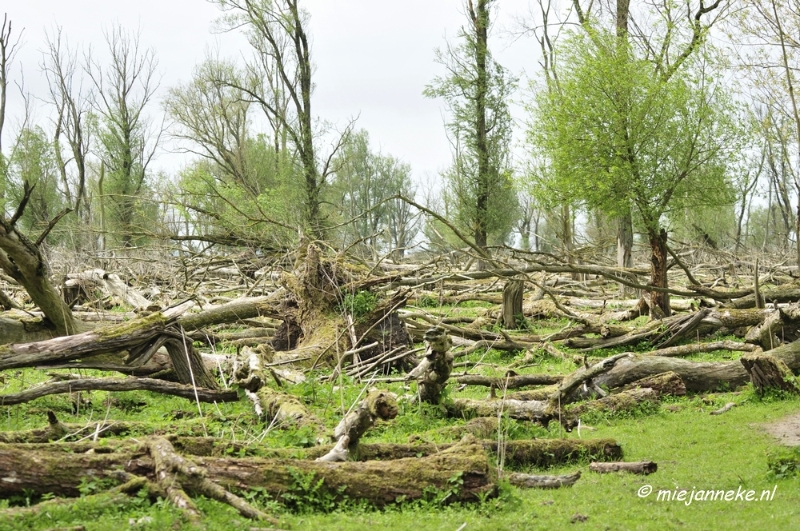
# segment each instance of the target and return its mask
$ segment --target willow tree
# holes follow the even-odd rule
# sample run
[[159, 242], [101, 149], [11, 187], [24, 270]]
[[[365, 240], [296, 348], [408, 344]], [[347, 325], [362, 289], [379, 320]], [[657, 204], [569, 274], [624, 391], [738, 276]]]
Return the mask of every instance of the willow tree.
[[560, 91], [541, 91], [533, 112], [531, 139], [549, 158], [555, 170], [549, 185], [552, 189], [612, 216], [624, 215], [631, 205], [645, 232], [651, 249], [652, 301], [666, 315], [670, 314], [667, 275], [667, 227], [670, 219], [687, 209], [733, 203], [730, 180], [726, 170], [732, 153], [737, 150], [739, 134], [735, 118], [736, 108], [722, 83], [714, 76], [706, 56], [699, 53], [685, 59], [683, 67], [668, 77], [661, 75], [646, 58], [637, 57], [634, 50], [619, 41], [613, 33], [594, 29], [591, 37], [586, 33], [572, 35], [556, 50], [560, 63]]
[[246, 100], [260, 108], [273, 129], [276, 146], [286, 140], [295, 154], [302, 173], [300, 187], [303, 193], [304, 221], [307, 228], [314, 237], [320, 238], [324, 236], [323, 190], [332, 171], [331, 162], [340, 147], [348, 137], [352, 124], [333, 142], [334, 148], [326, 155], [321, 156], [319, 146], [320, 134], [315, 129], [315, 118], [312, 112], [313, 70], [311, 47], [307, 30], [310, 15], [300, 7], [300, 0], [212, 0], [224, 13], [219, 23], [226, 30], [243, 29], [252, 50], [252, 57], [245, 59], [246, 80], [220, 77], [217, 83], [242, 91]]
[[505, 69], [492, 58], [488, 44], [492, 0], [467, 0], [466, 7], [468, 22], [458, 33], [458, 43], [437, 52], [436, 60], [446, 68], [448, 74], [436, 78], [424, 91], [425, 96], [441, 98], [445, 101], [450, 115], [446, 125], [453, 152], [453, 164], [444, 174], [446, 182], [445, 201], [454, 206], [456, 224], [472, 234], [475, 245], [485, 251], [491, 235], [502, 237], [509, 232], [515, 219], [515, 212], [516, 194], [513, 187], [510, 156], [511, 136], [511, 118], [507, 103], [514, 86], [514, 81]]

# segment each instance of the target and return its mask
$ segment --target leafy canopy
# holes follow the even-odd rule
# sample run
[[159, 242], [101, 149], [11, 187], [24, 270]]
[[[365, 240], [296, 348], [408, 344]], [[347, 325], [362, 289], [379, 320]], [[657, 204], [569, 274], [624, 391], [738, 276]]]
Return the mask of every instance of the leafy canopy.
[[680, 212], [689, 207], [729, 204], [734, 201], [727, 169], [730, 155], [736, 152], [740, 135], [735, 118], [736, 107], [720, 81], [713, 76], [707, 56], [697, 54], [668, 79], [663, 78], [651, 62], [636, 57], [634, 51], [611, 33], [596, 31], [591, 37], [584, 33], [571, 35], [557, 50], [559, 61], [559, 80], [556, 88], [538, 93], [528, 140], [545, 155], [552, 167], [543, 185], [545, 193], [555, 193], [564, 200], [584, 202], [588, 207], [614, 215], [622, 214], [632, 204], [650, 233], [658, 232], [663, 217]]

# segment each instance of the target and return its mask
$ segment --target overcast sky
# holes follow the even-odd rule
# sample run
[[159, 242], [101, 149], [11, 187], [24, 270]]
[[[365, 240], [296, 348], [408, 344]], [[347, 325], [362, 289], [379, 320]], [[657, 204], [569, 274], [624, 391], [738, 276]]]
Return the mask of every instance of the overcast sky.
[[[316, 116], [341, 126], [357, 115], [357, 126], [369, 131], [374, 146], [411, 164], [415, 178], [420, 181], [435, 177], [450, 161], [450, 152], [443, 129], [443, 103], [422, 97], [423, 87], [443, 71], [434, 61], [434, 49], [443, 45], [446, 37], [453, 40], [464, 20], [462, 0], [300, 0], [311, 15], [312, 59], [316, 66], [312, 107]], [[12, 80], [20, 80], [20, 67], [24, 71], [25, 88], [35, 96], [45, 96], [46, 86], [40, 68], [46, 28], [49, 32], [58, 24], [72, 47], [90, 45], [95, 50], [104, 50], [103, 30], [118, 22], [128, 29], [141, 31], [141, 46], [154, 48], [162, 77], [160, 96], [170, 87], [190, 79], [194, 66], [203, 60], [207, 50], [219, 48], [221, 57], [236, 57], [246, 52], [246, 44], [240, 36], [215, 34], [212, 30], [219, 11], [212, 3], [202, 0], [20, 0], [6, 3], [5, 9], [16, 31], [24, 27], [23, 43], [11, 71]], [[528, 38], [514, 41], [503, 34], [513, 27], [513, 18], [527, 11], [528, 0], [501, 0], [491, 47], [497, 60], [516, 74], [536, 71], [536, 43]], [[9, 117], [4, 134], [4, 145], [9, 147], [18, 128], [21, 107], [16, 88], [9, 95]], [[184, 157], [162, 154], [155, 167], [172, 172], [186, 162]], [[40, 105], [34, 118], [44, 126], [49, 118], [49, 110]]]

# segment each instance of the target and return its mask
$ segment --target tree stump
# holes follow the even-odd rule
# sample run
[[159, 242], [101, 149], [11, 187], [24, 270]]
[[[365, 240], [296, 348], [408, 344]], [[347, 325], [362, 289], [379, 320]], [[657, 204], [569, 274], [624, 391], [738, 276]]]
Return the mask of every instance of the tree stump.
[[761, 354], [750, 354], [742, 357], [740, 361], [750, 376], [750, 379], [757, 394], [762, 395], [769, 389], [774, 389], [800, 395], [800, 386], [793, 374], [785, 362], [769, 354], [759, 353]]
[[512, 279], [506, 282], [503, 291], [502, 314], [504, 327], [508, 329], [514, 329], [518, 327], [517, 318], [523, 314], [523, 303], [524, 281], [520, 279]]
[[441, 396], [452, 371], [454, 357], [449, 351], [452, 343], [445, 330], [440, 327], [433, 327], [426, 331], [424, 338], [427, 346], [425, 356], [418, 366], [406, 376], [406, 380], [418, 380], [418, 392], [420, 400], [431, 404], [440, 404]]

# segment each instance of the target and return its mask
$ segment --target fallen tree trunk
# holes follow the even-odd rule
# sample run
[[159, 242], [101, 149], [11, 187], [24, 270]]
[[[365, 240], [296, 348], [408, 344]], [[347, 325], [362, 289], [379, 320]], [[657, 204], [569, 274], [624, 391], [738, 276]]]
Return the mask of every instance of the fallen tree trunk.
[[657, 463], [650, 461], [644, 461], [640, 462], [605, 462], [601, 463], [595, 462], [590, 463], [589, 469], [594, 472], [601, 473], [608, 473], [620, 471], [630, 472], [635, 474], [648, 475], [657, 471]]
[[216, 381], [204, 364], [202, 358], [182, 332], [171, 325], [184, 308], [177, 307], [167, 312], [160, 312], [128, 322], [70, 336], [37, 342], [0, 346], [0, 370], [23, 367], [56, 365], [80, 368], [82, 361], [104, 355], [111, 360], [124, 364], [133, 369], [147, 362], [162, 346], [167, 349], [174, 370], [179, 382], [212, 389], [218, 389]]
[[763, 395], [770, 390], [782, 391], [793, 394], [800, 394], [800, 386], [791, 371], [783, 361], [768, 353], [752, 354], [742, 357], [740, 361], [749, 375], [754, 389], [758, 395]]
[[0, 395], [0, 406], [8, 406], [27, 402], [48, 395], [98, 390], [115, 392], [126, 391], [145, 390], [208, 403], [238, 401], [238, 393], [234, 390], [225, 391], [195, 387], [189, 384], [179, 384], [156, 379], [140, 378], [82, 378], [63, 381], [48, 382], [26, 390], [19, 393]]
[[490, 377], [481, 375], [465, 375], [456, 377], [455, 381], [460, 384], [493, 387], [497, 389], [514, 389], [528, 386], [541, 385], [547, 385], [560, 383], [565, 378], [561, 375], [537, 374], [519, 375], [509, 376], [505, 378]]
[[[598, 461], [617, 460], [622, 459], [623, 453], [622, 449], [614, 439], [532, 439], [530, 440], [509, 440], [502, 443], [506, 465], [514, 467], [534, 467], [545, 468], [590, 459]], [[184, 453], [201, 456], [220, 456], [243, 453], [255, 456], [286, 459], [293, 458], [313, 459], [326, 455], [334, 445], [322, 445], [304, 449], [256, 447], [221, 439], [198, 437], [176, 437], [173, 445]], [[458, 443], [422, 443], [400, 444], [378, 443], [360, 443], [357, 454], [350, 457], [360, 461], [386, 461], [434, 455], [452, 447]], [[485, 451], [498, 454], [498, 441], [494, 439], [484, 439], [477, 441]], [[91, 445], [68, 444], [63, 446], [74, 452], [84, 452], [90, 449]]]
[[[468, 443], [456, 445], [440, 453], [421, 458], [412, 458], [386, 461], [326, 463], [307, 460], [251, 459], [196, 457], [192, 459], [194, 465], [204, 472], [205, 478], [230, 491], [246, 491], [257, 487], [277, 500], [292, 504], [292, 498], [289, 494], [302, 495], [297, 486], [297, 475], [323, 481], [322, 489], [334, 499], [366, 500], [379, 507], [400, 501], [421, 499], [432, 489], [449, 492], [448, 502], [474, 501], [497, 490], [486, 453], [480, 444]], [[79, 496], [81, 482], [85, 479], [123, 483], [132, 476], [150, 476], [156, 471], [153, 458], [141, 451], [102, 453], [71, 453], [12, 445], [0, 445], [0, 498], [24, 493], [28, 496], [49, 493], [61, 496]], [[450, 479], [457, 476], [461, 478], [461, 488], [453, 489]]]
[[555, 476], [534, 475], [518, 473], [511, 473], [504, 476], [511, 484], [520, 488], [534, 488], [551, 489], [560, 488], [566, 486], [572, 486], [581, 476], [581, 472], [577, 470], [574, 474]]
[[[594, 383], [611, 388], [616, 388], [643, 378], [670, 371], [677, 373], [685, 384], [688, 391], [701, 392], [735, 388], [747, 384], [750, 376], [738, 360], [727, 362], [694, 362], [681, 359], [649, 356], [636, 356], [631, 358], [620, 360], [612, 370], [594, 379]], [[783, 361], [793, 371], [800, 370], [800, 342], [793, 342], [771, 350], [770, 354]]]

